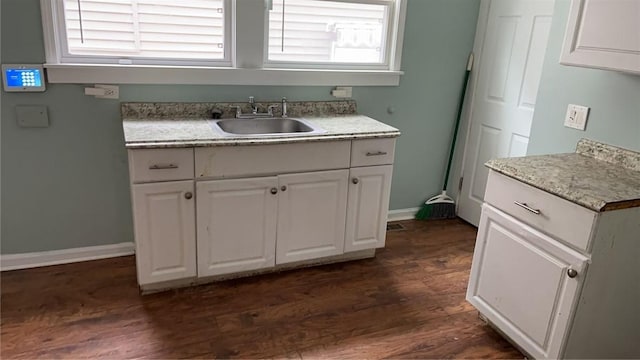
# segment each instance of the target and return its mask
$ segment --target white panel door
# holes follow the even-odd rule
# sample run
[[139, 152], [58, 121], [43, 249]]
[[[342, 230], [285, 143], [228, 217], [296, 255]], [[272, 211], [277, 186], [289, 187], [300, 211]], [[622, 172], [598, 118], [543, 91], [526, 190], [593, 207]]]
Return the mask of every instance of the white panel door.
[[281, 264], [342, 254], [344, 250], [345, 226], [349, 169], [342, 170], [297, 174], [279, 176], [278, 214], [276, 263]]
[[[558, 358], [565, 338], [574, 303], [585, 275], [587, 258], [528, 226], [488, 205], [484, 205], [475, 248], [467, 296], [467, 300], [473, 305], [503, 332], [536, 358]], [[578, 274], [574, 277], [569, 277], [569, 268]]]
[[[482, 49], [478, 61], [474, 64], [475, 78], [469, 130], [465, 147], [463, 175], [464, 180], [459, 199], [458, 215], [473, 224], [478, 225], [488, 173], [484, 163], [493, 158], [525, 156], [547, 44], [554, 4], [554, 0], [492, 0], [489, 5], [489, 9]], [[479, 30], [484, 28], [484, 24], [479, 20]]]
[[350, 178], [347, 211], [345, 247], [345, 252], [384, 247], [385, 243], [387, 218], [391, 185], [391, 181], [393, 166], [377, 166], [354, 168], [350, 169]]
[[197, 276], [196, 275], [195, 202], [193, 195], [193, 181], [187, 181], [139, 184], [132, 186], [133, 209], [135, 229], [136, 254], [138, 283], [142, 285]]
[[277, 219], [277, 190], [278, 182], [277, 177], [258, 178], [197, 182], [197, 215], [198, 273], [199, 277], [233, 273], [275, 266], [276, 223]]

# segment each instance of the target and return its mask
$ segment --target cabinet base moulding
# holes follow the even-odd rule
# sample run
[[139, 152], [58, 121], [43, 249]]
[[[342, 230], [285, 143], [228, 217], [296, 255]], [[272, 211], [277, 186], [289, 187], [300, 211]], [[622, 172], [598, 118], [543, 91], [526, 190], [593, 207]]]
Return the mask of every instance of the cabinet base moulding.
[[134, 242], [124, 242], [124, 243], [57, 250], [16, 254], [8, 254], [0, 256], [0, 270], [5, 271], [56, 265], [93, 260], [123, 256], [133, 255], [135, 247]]
[[420, 207], [415, 207], [417, 208], [410, 208], [393, 210], [389, 210], [388, 213], [387, 220], [388, 222], [406, 220], [411, 220], [415, 218], [415, 216], [420, 209]]
[[369, 249], [358, 251], [336, 256], [332, 256], [318, 259], [308, 260], [278, 265], [272, 268], [263, 269], [201, 278], [189, 278], [139, 286], [143, 295], [149, 294], [177, 288], [198, 285], [244, 277], [259, 275], [283, 271], [342, 262], [366, 259], [375, 257], [375, 249]]

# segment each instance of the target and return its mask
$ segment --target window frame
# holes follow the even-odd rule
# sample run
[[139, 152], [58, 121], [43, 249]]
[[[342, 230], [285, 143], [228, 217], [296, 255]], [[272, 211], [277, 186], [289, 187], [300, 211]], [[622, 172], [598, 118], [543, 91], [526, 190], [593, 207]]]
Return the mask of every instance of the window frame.
[[[370, 86], [397, 86], [403, 73], [400, 69], [407, 0], [394, 0], [390, 6], [390, 26], [387, 30], [389, 43], [386, 50], [386, 64], [318, 63], [283, 62], [277, 64], [268, 60], [268, 21], [269, 11], [266, 1], [246, 0], [225, 0], [225, 17], [229, 16], [231, 20], [225, 22], [225, 38], [230, 37], [228, 44], [225, 48], [225, 60], [201, 61], [151, 60], [129, 64], [113, 63], [98, 63], [91, 61], [78, 61], [82, 56], [74, 55], [71, 60], [62, 56], [61, 36], [66, 37], [66, 33], [59, 30], [66, 25], [60, 24], [59, 13], [62, 0], [40, 0], [45, 44], [47, 78], [49, 83], [102, 83], [125, 84], [170, 84], [247, 85]], [[343, 0], [349, 2], [373, 3], [382, 0]], [[90, 59], [101, 58], [89, 56]]]

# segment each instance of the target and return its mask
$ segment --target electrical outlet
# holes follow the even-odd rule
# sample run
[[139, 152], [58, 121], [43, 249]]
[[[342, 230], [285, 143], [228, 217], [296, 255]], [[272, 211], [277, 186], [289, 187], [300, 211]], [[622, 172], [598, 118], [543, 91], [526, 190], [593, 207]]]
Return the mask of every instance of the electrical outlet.
[[569, 104], [564, 122], [564, 126], [575, 129], [584, 131], [586, 127], [586, 123], [588, 116], [589, 108], [584, 106]]
[[95, 96], [96, 98], [109, 99], [118, 99], [119, 97], [119, 86], [115, 85], [107, 85], [97, 84], [93, 86], [98, 89], [103, 89], [104, 91], [104, 95], [101, 95]]

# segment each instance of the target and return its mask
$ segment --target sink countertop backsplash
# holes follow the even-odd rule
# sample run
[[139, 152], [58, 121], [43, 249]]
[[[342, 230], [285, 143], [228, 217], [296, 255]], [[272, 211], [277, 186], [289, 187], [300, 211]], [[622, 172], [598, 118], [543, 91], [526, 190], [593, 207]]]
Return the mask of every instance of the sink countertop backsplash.
[[[217, 102], [195, 103], [166, 103], [162, 102], [150, 103], [121, 103], [121, 119], [137, 119], [141, 120], [150, 119], [211, 119], [213, 110], [222, 110], [222, 118], [235, 118], [235, 111], [231, 106], [239, 106], [243, 114], [251, 114], [250, 103], [246, 102]], [[356, 102], [352, 100], [345, 101], [323, 101], [287, 102], [287, 108], [288, 116], [292, 117], [340, 115], [357, 114]], [[256, 102], [258, 112], [265, 113], [269, 105], [278, 105], [274, 112], [275, 117], [281, 116], [280, 101]]]
[[503, 174], [597, 212], [640, 206], [640, 153], [582, 138], [578, 143], [575, 153], [543, 155], [491, 160], [485, 165], [491, 169]]
[[[400, 133], [398, 129], [357, 113], [356, 102], [352, 101], [287, 102], [288, 113], [289, 117], [301, 117], [322, 129], [324, 133], [308, 135], [295, 133], [252, 136], [241, 136], [225, 135], [213, 129], [211, 125], [213, 110], [223, 110], [222, 118], [234, 118], [235, 112], [229, 106], [240, 106], [243, 113], [250, 113], [249, 103], [244, 102], [190, 103], [121, 103], [121, 113], [126, 147], [130, 149], [178, 147], [224, 146], [243, 145], [273, 144], [301, 142], [399, 137]], [[265, 112], [268, 105], [280, 105], [278, 101], [257, 103], [259, 112]], [[280, 106], [274, 112], [274, 117], [281, 117]]]

